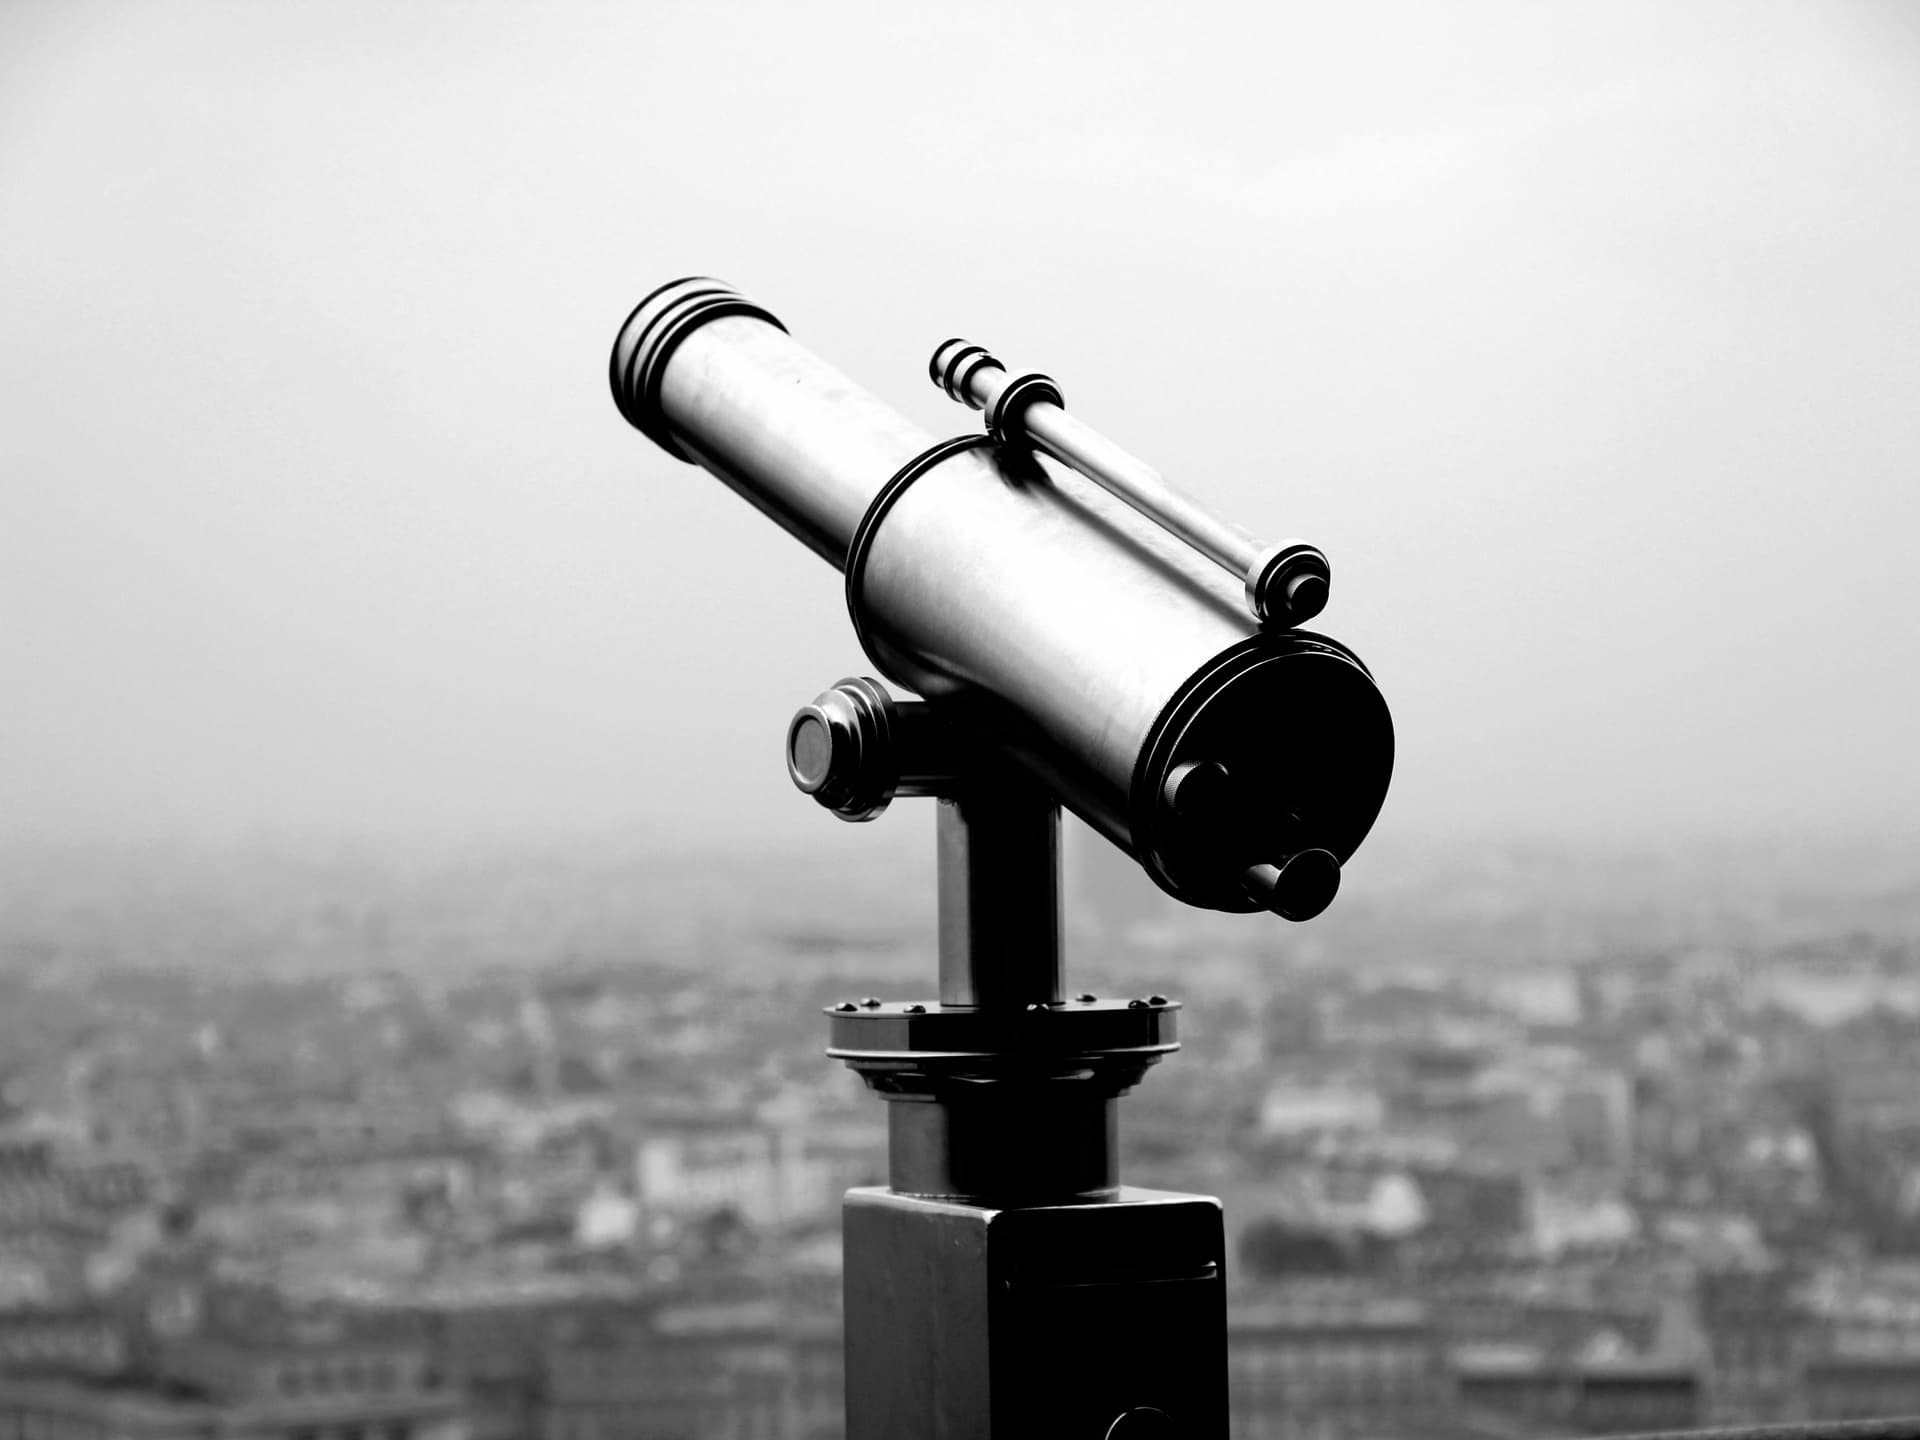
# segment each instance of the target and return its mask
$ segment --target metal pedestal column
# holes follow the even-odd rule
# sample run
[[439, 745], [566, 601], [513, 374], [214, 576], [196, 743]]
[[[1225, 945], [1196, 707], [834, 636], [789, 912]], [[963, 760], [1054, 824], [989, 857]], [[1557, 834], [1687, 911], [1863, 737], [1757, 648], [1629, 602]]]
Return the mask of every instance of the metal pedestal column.
[[1225, 1440], [1224, 1244], [1220, 1206], [1214, 1198], [1121, 1187], [1115, 1153], [1115, 1103], [1154, 1063], [1177, 1048], [1173, 1002], [1061, 996], [1057, 807], [1050, 798], [990, 770], [959, 778], [941, 794], [939, 1002], [846, 1002], [832, 1009], [830, 1054], [844, 1061], [889, 1103], [890, 1186], [852, 1190], [844, 1204], [847, 1440]]

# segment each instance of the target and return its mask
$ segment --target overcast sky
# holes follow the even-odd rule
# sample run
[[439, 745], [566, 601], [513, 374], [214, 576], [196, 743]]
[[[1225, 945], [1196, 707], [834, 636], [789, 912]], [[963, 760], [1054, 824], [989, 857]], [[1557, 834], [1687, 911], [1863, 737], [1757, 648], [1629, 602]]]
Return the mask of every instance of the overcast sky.
[[802, 340], [939, 433], [972, 425], [925, 382], [931, 346], [958, 332], [1059, 376], [1075, 410], [1259, 536], [1306, 535], [1333, 558], [1335, 599], [1319, 624], [1369, 660], [1394, 710], [1401, 749], [1382, 831], [1408, 839], [1515, 830], [1567, 836], [1911, 828], [1920, 811], [1920, 499], [1920, 10], [1898, 4], [871, 5], [8, 4], [0, 5], [0, 836], [309, 835], [426, 843], [624, 834], [673, 843], [803, 843], [834, 824], [788, 788], [779, 747], [792, 708], [863, 663], [844, 619], [837, 575], [698, 470], [670, 461], [617, 417], [605, 389], [606, 348], [640, 294], [683, 273], [719, 274], [772, 308]]

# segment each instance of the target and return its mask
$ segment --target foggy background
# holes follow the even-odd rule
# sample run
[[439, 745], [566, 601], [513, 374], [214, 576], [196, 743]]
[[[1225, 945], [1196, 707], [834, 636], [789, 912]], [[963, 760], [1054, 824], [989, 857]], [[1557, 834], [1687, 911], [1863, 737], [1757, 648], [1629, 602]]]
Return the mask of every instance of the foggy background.
[[1076, 411], [1257, 536], [1305, 535], [1332, 557], [1335, 597], [1321, 624], [1369, 661], [1395, 713], [1400, 752], [1378, 846], [1539, 834], [1630, 849], [1686, 837], [1910, 834], [1920, 796], [1913, 538], [1920, 516], [1920, 18], [1900, 4], [1497, 6], [98, 5], [12, 3], [0, 20], [0, 837], [18, 843], [348, 841], [400, 853], [505, 845], [909, 849], [925, 816], [843, 828], [789, 791], [779, 753], [786, 716], [831, 680], [868, 669], [844, 621], [837, 576], [700, 471], [668, 459], [616, 415], [604, 383], [606, 349], [631, 304], [672, 276], [713, 273], [770, 307], [802, 341], [939, 434], [977, 425], [925, 382], [932, 345], [960, 333], [1058, 376]]
[[926, 381], [930, 350], [957, 334], [1058, 378], [1075, 413], [1262, 540], [1302, 536], [1332, 559], [1326, 629], [1372, 667], [1399, 737], [1386, 810], [1316, 923], [1185, 910], [1085, 829], [1067, 829], [1068, 991], [1176, 1001], [1183, 1049], [1124, 1102], [1117, 1153], [1129, 1184], [1220, 1196], [1227, 1225], [1225, 1377], [1240, 1440], [1475, 1440], [1920, 1414], [1920, 498], [1920, 7], [1904, 3], [1079, 5], [0, 3], [0, 1434], [115, 1433], [128, 1422], [388, 1440], [842, 1439], [842, 1195], [889, 1174], [884, 1105], [823, 1051], [825, 1006], [927, 995], [935, 976], [930, 804], [849, 827], [792, 790], [781, 748], [794, 709], [865, 662], [847, 625], [839, 573], [621, 420], [606, 389], [607, 349], [639, 297], [675, 276], [716, 275], [781, 317], [795, 337], [937, 435], [979, 426]]

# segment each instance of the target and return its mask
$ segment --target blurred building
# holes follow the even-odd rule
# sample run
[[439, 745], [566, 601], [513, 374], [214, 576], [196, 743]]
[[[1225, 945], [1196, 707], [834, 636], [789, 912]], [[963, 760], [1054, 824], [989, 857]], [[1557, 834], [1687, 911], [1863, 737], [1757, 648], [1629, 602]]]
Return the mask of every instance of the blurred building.
[[1599, 1361], [1548, 1358], [1527, 1345], [1478, 1345], [1458, 1348], [1452, 1359], [1459, 1404], [1470, 1412], [1488, 1412], [1520, 1421], [1537, 1432], [1599, 1435], [1691, 1429], [1701, 1424], [1701, 1386], [1695, 1369], [1659, 1360], [1622, 1359]]
[[658, 1128], [638, 1140], [635, 1149], [635, 1182], [640, 1204], [648, 1217], [688, 1218], [719, 1210], [731, 1210], [748, 1223], [762, 1228], [809, 1223], [836, 1215], [848, 1187], [883, 1182], [886, 1172], [885, 1133], [869, 1125], [775, 1128], [756, 1124], [726, 1129], [689, 1125]]
[[121, 1370], [128, 1355], [121, 1316], [97, 1303], [74, 1306], [17, 1306], [0, 1309], [0, 1376], [51, 1372], [106, 1375]]
[[1808, 1420], [1816, 1421], [1848, 1421], [1920, 1414], [1920, 1345], [1910, 1344], [1903, 1353], [1835, 1354], [1808, 1361], [1802, 1376]]
[[1803, 1418], [1805, 1390], [1802, 1376], [1813, 1337], [1807, 1316], [1793, 1301], [1791, 1277], [1784, 1272], [1733, 1272], [1702, 1274], [1696, 1283], [1697, 1309], [1709, 1350], [1703, 1418], [1711, 1426], [1774, 1423]]
[[1329, 1440], [1418, 1429], [1451, 1402], [1451, 1386], [1439, 1337], [1426, 1307], [1418, 1301], [1341, 1288], [1301, 1291], [1289, 1297], [1253, 1298], [1230, 1308], [1228, 1323], [1228, 1387], [1233, 1434], [1241, 1440]]
[[170, 1285], [154, 1291], [152, 1308], [138, 1323], [138, 1339], [119, 1368], [44, 1363], [29, 1373], [0, 1377], [0, 1435], [45, 1437], [152, 1436], [260, 1437], [264, 1440], [320, 1440], [324, 1436], [359, 1436], [366, 1440], [467, 1440], [466, 1399], [445, 1384], [419, 1327], [362, 1315], [293, 1312], [263, 1291], [189, 1290]]
[[[540, 1440], [670, 1440], [687, 1435], [709, 1440], [789, 1440], [799, 1434], [798, 1374], [778, 1303], [765, 1300], [670, 1306], [642, 1320], [596, 1321], [566, 1328], [554, 1341], [547, 1360]], [[826, 1367], [816, 1365], [807, 1371], [808, 1384], [818, 1386]], [[811, 1411], [819, 1413], [818, 1396], [809, 1396]]]

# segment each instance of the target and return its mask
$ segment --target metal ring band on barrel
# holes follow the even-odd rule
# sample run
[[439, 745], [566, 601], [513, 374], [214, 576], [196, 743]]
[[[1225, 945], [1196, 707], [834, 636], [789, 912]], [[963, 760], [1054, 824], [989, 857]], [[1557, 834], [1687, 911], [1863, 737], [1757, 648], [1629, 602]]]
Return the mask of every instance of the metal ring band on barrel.
[[860, 596], [867, 557], [880, 524], [895, 503], [916, 480], [955, 455], [994, 444], [993, 436], [978, 434], [950, 438], [920, 453], [893, 475], [879, 491], [863, 515], [850, 542], [844, 567], [846, 604], [850, 618], [863, 652], [889, 679], [896, 679], [870, 641]]
[[[693, 459], [677, 442], [661, 411], [659, 401], [661, 380], [672, 353], [690, 333], [713, 320], [736, 314], [760, 319], [785, 333], [786, 328], [776, 316], [719, 282], [703, 277], [687, 277], [656, 288], [636, 306], [621, 329], [610, 358], [609, 381], [616, 404], [624, 418], [669, 453], [692, 463]], [[629, 329], [647, 309], [680, 286], [696, 286], [665, 305], [642, 325], [623, 364], [620, 354]]]

